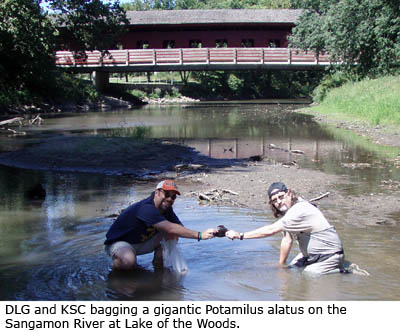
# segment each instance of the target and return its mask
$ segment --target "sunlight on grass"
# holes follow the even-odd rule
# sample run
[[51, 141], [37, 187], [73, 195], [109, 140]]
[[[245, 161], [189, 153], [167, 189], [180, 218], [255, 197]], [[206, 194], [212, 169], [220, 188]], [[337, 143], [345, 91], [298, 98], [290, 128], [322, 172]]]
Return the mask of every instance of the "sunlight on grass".
[[335, 115], [339, 115], [344, 119], [356, 120], [368, 123], [370, 125], [391, 125], [400, 126], [400, 76], [392, 76], [371, 80], [365, 80], [361, 82], [351, 83], [346, 84], [329, 92], [327, 96], [321, 104], [310, 109], [322, 114]]

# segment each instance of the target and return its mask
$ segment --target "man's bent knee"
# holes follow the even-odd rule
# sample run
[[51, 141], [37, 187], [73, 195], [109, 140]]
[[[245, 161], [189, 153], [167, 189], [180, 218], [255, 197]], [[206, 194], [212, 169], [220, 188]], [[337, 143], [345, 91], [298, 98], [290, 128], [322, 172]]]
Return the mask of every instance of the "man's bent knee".
[[133, 268], [136, 264], [136, 255], [132, 249], [128, 248], [120, 248], [113, 256], [113, 268], [118, 269], [125, 270], [129, 270]]

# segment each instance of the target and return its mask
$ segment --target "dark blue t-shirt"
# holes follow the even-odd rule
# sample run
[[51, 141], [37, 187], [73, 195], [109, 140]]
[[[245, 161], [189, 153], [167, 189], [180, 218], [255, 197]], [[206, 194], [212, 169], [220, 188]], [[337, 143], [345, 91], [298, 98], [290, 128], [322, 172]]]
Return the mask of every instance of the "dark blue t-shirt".
[[165, 220], [174, 223], [182, 224], [173, 211], [172, 207], [163, 214], [160, 213], [154, 204], [154, 193], [151, 196], [131, 205], [121, 213], [111, 226], [106, 235], [106, 239], [105, 244], [110, 244], [119, 241], [125, 241], [134, 244], [144, 242], [154, 236], [158, 232], [153, 225]]

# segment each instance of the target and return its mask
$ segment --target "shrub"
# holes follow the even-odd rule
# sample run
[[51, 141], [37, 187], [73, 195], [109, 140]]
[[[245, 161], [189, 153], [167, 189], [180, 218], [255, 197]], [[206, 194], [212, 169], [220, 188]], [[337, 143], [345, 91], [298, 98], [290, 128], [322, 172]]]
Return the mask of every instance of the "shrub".
[[147, 94], [143, 91], [136, 89], [129, 91], [128, 93], [137, 98], [141, 100], [144, 100], [146, 98]]
[[359, 80], [357, 75], [349, 72], [337, 71], [338, 72], [331, 73], [324, 77], [320, 84], [313, 90], [312, 96], [314, 101], [319, 103], [323, 101], [329, 91], [334, 88], [337, 88], [348, 82], [354, 82]]
[[69, 74], [63, 73], [56, 78], [56, 84], [55, 88], [52, 92], [51, 96], [57, 100], [67, 100], [75, 102], [94, 101], [98, 100], [100, 98], [100, 94], [96, 89], [90, 82], [77, 78]]
[[149, 97], [152, 98], [156, 99], [161, 97], [162, 96], [162, 92], [160, 88], [156, 88], [152, 91], [153, 92], [149, 94]]
[[180, 93], [178, 88], [174, 87], [172, 87], [172, 92], [171, 90], [170, 96], [173, 98], [177, 98], [181, 96], [181, 93]]

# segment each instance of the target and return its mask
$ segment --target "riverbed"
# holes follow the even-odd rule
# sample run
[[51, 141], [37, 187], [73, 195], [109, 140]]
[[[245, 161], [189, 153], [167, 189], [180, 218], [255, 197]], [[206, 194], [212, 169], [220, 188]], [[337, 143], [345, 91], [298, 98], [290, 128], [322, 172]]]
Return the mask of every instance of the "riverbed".
[[[29, 128], [25, 137], [2, 138], [0, 158], [3, 164], [0, 170], [2, 193], [0, 197], [2, 241], [0, 247], [1, 300], [274, 300], [396, 300], [400, 299], [398, 275], [400, 268], [396, 258], [399, 235], [399, 177], [397, 151], [380, 151], [371, 143], [357, 142], [293, 111], [305, 105], [264, 104], [244, 104], [152, 107], [133, 110], [65, 115], [47, 118], [42, 126]], [[175, 205], [175, 210], [187, 227], [200, 230], [222, 224], [237, 231], [246, 231], [274, 221], [266, 205], [266, 189], [271, 181], [282, 180], [307, 199], [329, 192], [328, 196], [318, 201], [320, 208], [342, 236], [348, 263], [356, 264], [371, 275], [339, 274], [314, 278], [306, 276], [299, 271], [281, 268], [277, 265], [280, 237], [240, 242], [221, 238], [198, 242], [182, 238], [179, 245], [190, 270], [185, 276], [152, 266], [150, 256], [141, 256], [138, 268], [127, 275], [111, 271], [111, 264], [103, 249], [104, 235], [118, 212], [129, 204], [150, 194], [159, 179], [166, 176], [175, 178], [183, 193]], [[74, 143], [74, 150], [81, 138], [103, 137], [110, 143], [119, 142], [117, 154], [89, 151], [79, 160], [65, 159], [63, 142]], [[149, 139], [158, 149], [138, 171], [136, 163], [141, 158], [128, 149], [131, 145], [117, 141], [132, 138], [142, 138], [144, 147], [149, 147]], [[199, 202], [197, 193], [226, 188], [232, 192], [219, 202]], [[36, 183], [43, 184], [47, 194], [43, 200], [29, 200], [24, 194]], [[79, 168], [83, 159], [87, 161], [84, 168]], [[125, 163], [120, 163], [121, 156], [125, 158]], [[63, 152], [54, 157], [56, 150]], [[297, 253], [294, 247], [291, 257]]]

